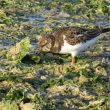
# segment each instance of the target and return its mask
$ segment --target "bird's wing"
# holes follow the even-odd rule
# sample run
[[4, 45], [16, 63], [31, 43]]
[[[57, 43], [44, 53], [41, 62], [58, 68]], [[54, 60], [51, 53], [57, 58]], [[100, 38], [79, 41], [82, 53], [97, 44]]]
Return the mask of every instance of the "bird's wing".
[[71, 28], [65, 28], [65, 29], [61, 31], [61, 35], [64, 35], [65, 37], [65, 39], [69, 44], [73, 45], [83, 42], [85, 42], [94, 38], [100, 35], [100, 30], [98, 29], [92, 29], [78, 28], [74, 27], [76, 28], [72, 27], [69, 27]]

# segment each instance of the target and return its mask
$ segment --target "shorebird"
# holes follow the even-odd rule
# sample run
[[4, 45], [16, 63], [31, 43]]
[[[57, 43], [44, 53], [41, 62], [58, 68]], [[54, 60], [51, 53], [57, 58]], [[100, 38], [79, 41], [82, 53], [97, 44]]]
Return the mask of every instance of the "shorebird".
[[61, 53], [65, 54], [67, 53], [71, 54], [72, 58], [72, 62], [71, 63], [72, 65], [76, 63], [75, 58], [80, 52], [85, 50], [96, 42], [100, 35], [102, 34], [110, 31], [110, 28], [104, 28], [106, 29], [101, 28], [97, 28], [93, 29], [76, 27], [63, 27], [65, 28], [61, 28], [52, 32], [50, 33], [52, 34], [43, 35], [39, 40], [39, 44], [40, 48], [42, 51], [46, 51], [54, 53]]

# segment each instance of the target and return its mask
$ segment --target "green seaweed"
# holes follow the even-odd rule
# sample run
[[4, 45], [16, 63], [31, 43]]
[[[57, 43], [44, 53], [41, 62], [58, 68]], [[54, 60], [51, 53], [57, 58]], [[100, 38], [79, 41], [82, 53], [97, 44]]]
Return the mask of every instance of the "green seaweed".
[[18, 43], [14, 46], [15, 47], [10, 48], [9, 52], [7, 52], [7, 58], [11, 60], [16, 60], [17, 62], [21, 61], [22, 58], [28, 53], [29, 53], [29, 51], [31, 47], [30, 42], [28, 37], [24, 39], [20, 42]]
[[[100, 53], [110, 52], [110, 40], [109, 33], [102, 35], [96, 44], [87, 51], [88, 54], [84, 54], [76, 57], [76, 64], [72, 66], [71, 63], [71, 55], [62, 55], [50, 53], [41, 52], [36, 54], [38, 38], [43, 34], [51, 33], [52, 30], [58, 29], [61, 27], [70, 26], [87, 27], [92, 28], [101, 26], [105, 28], [109, 26], [110, 4], [109, 0], [36, 0], [0, 0], [0, 109], [4, 108], [7, 110], [16, 110], [21, 109], [21, 110], [25, 107], [34, 106], [35, 110], [76, 110], [80, 109], [87, 110], [110, 110], [110, 83], [109, 79], [110, 73], [110, 58], [102, 55], [100, 57]], [[31, 44], [34, 46], [31, 48]]]

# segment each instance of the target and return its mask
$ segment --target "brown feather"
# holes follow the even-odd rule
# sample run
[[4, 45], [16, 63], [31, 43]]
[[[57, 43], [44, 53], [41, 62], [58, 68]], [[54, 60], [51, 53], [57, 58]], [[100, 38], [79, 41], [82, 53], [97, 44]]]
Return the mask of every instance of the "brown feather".
[[62, 47], [64, 43], [64, 39], [63, 37], [65, 34], [65, 40], [71, 45], [75, 45], [82, 42], [82, 43], [92, 39], [98, 36], [102, 33], [104, 33], [110, 31], [110, 28], [104, 29], [97, 28], [95, 29], [82, 28], [76, 27], [66, 27], [53, 31], [50, 35], [46, 35], [42, 41], [43, 42], [40, 42], [42, 46], [42, 48], [48, 44], [50, 43], [51, 45], [49, 48], [51, 52], [58, 53], [60, 52], [61, 48]]

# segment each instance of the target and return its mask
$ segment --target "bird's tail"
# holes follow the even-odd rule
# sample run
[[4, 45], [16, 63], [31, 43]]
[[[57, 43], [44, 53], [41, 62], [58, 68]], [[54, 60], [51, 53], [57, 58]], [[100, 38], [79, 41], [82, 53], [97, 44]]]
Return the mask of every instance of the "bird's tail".
[[110, 28], [104, 28], [106, 29], [101, 29], [101, 33], [105, 33], [110, 31]]

